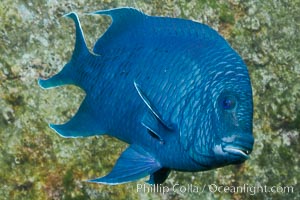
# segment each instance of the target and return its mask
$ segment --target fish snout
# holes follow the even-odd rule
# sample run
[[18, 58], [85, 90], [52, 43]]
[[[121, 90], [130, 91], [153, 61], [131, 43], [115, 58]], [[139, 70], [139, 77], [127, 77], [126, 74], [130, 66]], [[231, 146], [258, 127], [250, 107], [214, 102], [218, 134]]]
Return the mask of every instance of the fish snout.
[[241, 134], [237, 135], [234, 135], [230, 137], [226, 137], [222, 138], [222, 147], [223, 151], [228, 153], [234, 156], [237, 156], [242, 158], [246, 160], [247, 159], [248, 159], [251, 152], [252, 152], [254, 141], [252, 134]]

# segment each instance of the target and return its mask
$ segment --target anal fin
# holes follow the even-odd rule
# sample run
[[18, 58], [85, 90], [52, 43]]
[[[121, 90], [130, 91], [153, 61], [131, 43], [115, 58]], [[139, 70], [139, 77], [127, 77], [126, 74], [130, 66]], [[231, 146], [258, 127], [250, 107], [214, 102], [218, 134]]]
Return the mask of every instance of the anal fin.
[[117, 161], [114, 167], [111, 172], [107, 175], [103, 177], [87, 181], [90, 182], [101, 183], [105, 184], [114, 185], [133, 181], [144, 177], [153, 173], [161, 168], [160, 163], [147, 152], [141, 148], [137, 146], [130, 146], [125, 150]]
[[88, 136], [104, 134], [105, 133], [105, 129], [102, 124], [100, 120], [96, 118], [93, 114], [93, 112], [88, 103], [86, 99], [85, 99], [81, 105], [79, 109], [73, 118], [66, 123], [61, 125], [49, 124], [50, 127], [54, 130], [61, 136], [67, 138], [87, 137]]

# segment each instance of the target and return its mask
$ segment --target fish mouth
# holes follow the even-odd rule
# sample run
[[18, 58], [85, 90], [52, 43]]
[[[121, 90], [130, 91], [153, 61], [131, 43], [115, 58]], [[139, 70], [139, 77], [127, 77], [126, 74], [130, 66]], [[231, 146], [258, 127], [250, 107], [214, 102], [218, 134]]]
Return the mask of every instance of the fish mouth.
[[253, 136], [249, 134], [243, 134], [243, 136], [239, 136], [240, 134], [238, 135], [233, 135], [229, 137], [226, 137], [222, 138], [222, 144], [221, 144], [223, 151], [230, 154], [230, 155], [237, 156], [243, 159], [244, 160], [249, 159], [250, 156], [249, 156], [252, 151], [254, 140]]
[[231, 146], [227, 146], [223, 148], [224, 151], [231, 154], [238, 156], [239, 156], [245, 159], [249, 159], [250, 156], [248, 155], [252, 152], [249, 150], [245, 149], [242, 147]]

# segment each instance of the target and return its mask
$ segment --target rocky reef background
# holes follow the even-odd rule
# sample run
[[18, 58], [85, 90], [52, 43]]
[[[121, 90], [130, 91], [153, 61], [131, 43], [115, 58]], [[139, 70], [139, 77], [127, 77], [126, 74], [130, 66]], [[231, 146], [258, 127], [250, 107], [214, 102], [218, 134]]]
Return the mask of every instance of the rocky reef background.
[[[300, 199], [299, 141], [300, 121], [300, 0], [255, 0], [251, 1], [237, 0], [168, 0], [164, 1], [156, 0], [135, 1], [131, 0], [98, 0], [92, 1], [80, 0], [70, 1], [42, 0], [38, 1], [20, 0], [4, 0], [0, 5], [0, 186], [0, 199], [179, 199]], [[240, 165], [230, 166], [205, 172], [192, 173], [172, 172], [166, 183], [161, 186], [171, 187], [176, 184], [187, 188], [190, 184], [199, 188], [198, 192], [177, 190], [164, 194], [157, 192], [137, 192], [137, 184], [144, 184], [143, 180], [137, 182], [116, 186], [108, 186], [88, 183], [81, 181], [104, 175], [109, 172], [122, 151], [126, 148], [126, 144], [108, 136], [79, 139], [64, 139], [55, 134], [46, 124], [51, 123], [63, 123], [73, 116], [84, 97], [83, 91], [71, 85], [47, 91], [39, 88], [37, 84], [38, 77], [48, 77], [58, 72], [70, 58], [74, 44], [74, 26], [71, 20], [61, 16], [74, 10], [79, 13], [89, 48], [92, 48], [94, 43], [110, 24], [110, 18], [106, 17], [83, 15], [87, 12], [121, 6], [130, 6], [138, 8], [148, 14], [192, 19], [209, 25], [222, 34], [242, 57], [248, 66], [252, 82], [254, 97], [254, 131], [255, 143], [251, 159]], [[212, 184], [226, 186], [257, 186], [277, 187], [293, 186], [293, 191], [246, 192], [211, 192], [207, 187]]]

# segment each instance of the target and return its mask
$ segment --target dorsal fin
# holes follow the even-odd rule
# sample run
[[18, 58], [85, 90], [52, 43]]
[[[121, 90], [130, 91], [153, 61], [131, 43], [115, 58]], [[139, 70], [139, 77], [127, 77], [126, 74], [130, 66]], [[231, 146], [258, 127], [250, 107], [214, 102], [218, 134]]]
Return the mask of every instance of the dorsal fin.
[[99, 53], [99, 51], [102, 47], [107, 45], [111, 45], [112, 41], [116, 40], [117, 37], [118, 39], [118, 35], [123, 35], [127, 31], [134, 31], [129, 27], [133, 27], [140, 22], [142, 22], [146, 15], [139, 11], [133, 8], [125, 7], [123, 8], [119, 8], [107, 10], [104, 10], [96, 11], [89, 14], [94, 14], [107, 15], [111, 17], [112, 18], [112, 22], [110, 26], [106, 31], [96, 43], [93, 50], [95, 53]]
[[78, 56], [83, 54], [84, 53], [88, 53], [89, 51], [86, 44], [83, 31], [82, 30], [80, 22], [78, 16], [75, 12], [72, 12], [65, 15], [63, 16], [66, 17], [70, 18], [74, 21], [75, 25], [76, 37], [75, 45], [72, 57], [72, 59], [76, 59]]
[[86, 44], [80, 22], [76, 13], [72, 12], [65, 15], [63, 16], [70, 18], [74, 21], [75, 25], [76, 36], [75, 45], [71, 61], [66, 64], [62, 70], [57, 74], [48, 79], [44, 80], [45, 79], [40, 79], [38, 80], [38, 84], [43, 88], [50, 88], [59, 86], [67, 84], [75, 84], [75, 82], [71, 74], [71, 73], [75, 71], [73, 69], [75, 66], [70, 62], [76, 60], [80, 57], [89, 53], [89, 51]]
[[90, 13], [91, 14], [109, 15], [112, 19], [112, 23], [105, 33], [99, 38], [94, 47], [93, 52], [97, 54], [104, 54], [113, 49], [114, 48], [126, 47], [128, 48], [141, 45], [143, 46], [160, 45], [166, 43], [165, 45], [169, 46], [175, 43], [183, 44], [192, 42], [193, 44], [197, 44], [202, 46], [214, 44], [219, 41], [220, 41], [222, 45], [226, 45], [227, 43], [217, 32], [208, 26], [200, 23], [188, 20], [177, 18], [149, 16], [136, 9], [127, 7], [123, 8], [119, 8], [108, 10], [102, 10]]

